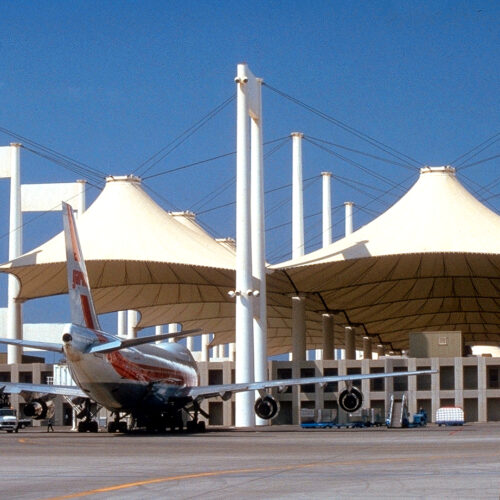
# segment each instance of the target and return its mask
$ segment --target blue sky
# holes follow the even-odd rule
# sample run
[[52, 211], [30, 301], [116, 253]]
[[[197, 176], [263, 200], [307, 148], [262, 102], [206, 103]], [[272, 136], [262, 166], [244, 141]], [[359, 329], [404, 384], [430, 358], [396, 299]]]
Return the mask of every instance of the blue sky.
[[[307, 252], [317, 248], [321, 240], [321, 170], [333, 171], [334, 237], [342, 236], [344, 200], [355, 201], [355, 228], [365, 223], [391, 205], [418, 177], [418, 165], [447, 165], [499, 132], [500, 3], [493, 1], [265, 1], [243, 2], [217, 1], [21, 1], [0, 3], [0, 126], [100, 171], [103, 176], [136, 173], [144, 177], [144, 187], [165, 209], [191, 209], [199, 212], [199, 221], [217, 237], [234, 236], [235, 159], [232, 155], [173, 172], [167, 171], [235, 151], [235, 101], [231, 101], [220, 112], [155, 165], [143, 163], [156, 153], [172, 149], [169, 144], [235, 94], [236, 63], [245, 62], [268, 85], [263, 89], [264, 141], [274, 142], [266, 146], [265, 175], [267, 222], [267, 255], [273, 263], [290, 257], [291, 188], [284, 188], [291, 180], [291, 142], [287, 138], [292, 131], [304, 132], [304, 167]], [[496, 211], [500, 208], [498, 158], [459, 171], [458, 176], [472, 192], [487, 184], [490, 190], [477, 193]], [[22, 153], [22, 183], [69, 182], [83, 177], [25, 149]], [[25, 214], [24, 248], [25, 252], [62, 230], [59, 214]], [[25, 321], [67, 321], [65, 297], [25, 305]], [[0, 178], [0, 261], [8, 260], [8, 180]], [[477, 150], [455, 165], [476, 163], [498, 154], [498, 136], [482, 151]], [[335, 119], [384, 144], [384, 152], [334, 124]], [[95, 199], [104, 181], [92, 178], [87, 200]], [[0, 275], [0, 306], [6, 306], [6, 278]], [[277, 93], [288, 95], [324, 114], [323, 118]], [[19, 139], [7, 133], [0, 133], [0, 146]], [[387, 145], [405, 155], [404, 162], [387, 153]]]

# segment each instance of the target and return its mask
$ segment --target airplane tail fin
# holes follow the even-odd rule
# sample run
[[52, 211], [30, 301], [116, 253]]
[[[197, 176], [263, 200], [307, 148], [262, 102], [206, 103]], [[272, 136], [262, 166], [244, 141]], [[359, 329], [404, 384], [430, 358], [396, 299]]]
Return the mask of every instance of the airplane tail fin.
[[86, 327], [98, 331], [100, 327], [93, 303], [87, 272], [81, 249], [72, 206], [63, 202], [63, 217], [66, 247], [68, 284], [68, 292], [70, 301], [71, 317], [71, 322], [76, 325]]

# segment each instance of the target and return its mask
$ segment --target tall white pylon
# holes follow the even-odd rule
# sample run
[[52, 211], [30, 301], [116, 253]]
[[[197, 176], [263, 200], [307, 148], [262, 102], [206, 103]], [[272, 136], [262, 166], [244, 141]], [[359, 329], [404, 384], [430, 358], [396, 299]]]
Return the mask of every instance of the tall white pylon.
[[[22, 222], [20, 178], [20, 152], [21, 144], [10, 143], [10, 175], [11, 179], [10, 190], [10, 214], [9, 237], [9, 260], [12, 260], [20, 256], [22, 252]], [[20, 287], [18, 279], [13, 275], [9, 274], [8, 279], [8, 308], [7, 331], [7, 337], [13, 339], [22, 340], [22, 314], [21, 303], [16, 300], [19, 293]], [[21, 363], [22, 357], [22, 347], [9, 344], [8, 348], [7, 363], [12, 364]]]
[[304, 219], [303, 194], [302, 141], [304, 134], [299, 132], [294, 132], [291, 134], [292, 138], [292, 259], [304, 255], [305, 250], [304, 233]]
[[[261, 95], [262, 79], [257, 78], [257, 90], [256, 102], [252, 105], [259, 107], [251, 112], [251, 223], [252, 268], [253, 282], [253, 289], [259, 291], [259, 295], [254, 299], [253, 310], [254, 363], [254, 380], [259, 382], [268, 380], [267, 354], [267, 307], [266, 284], [265, 251], [264, 189], [263, 172], [263, 141], [262, 118], [262, 102]], [[255, 417], [255, 425], [267, 425], [270, 421]], [[257, 392], [254, 397], [261, 397]]]
[[[252, 157], [259, 166], [262, 162], [261, 99], [261, 80], [256, 78], [246, 64], [238, 64], [236, 81], [237, 87], [237, 142], [236, 165], [237, 174], [236, 189], [236, 288], [235, 292], [236, 304], [236, 358], [235, 375], [236, 383], [245, 383], [255, 381], [254, 358], [254, 307], [255, 297], [262, 293], [263, 283], [253, 271], [252, 254], [251, 189], [255, 189], [257, 197], [261, 190], [251, 184], [250, 153], [250, 137], [249, 116], [252, 121]], [[236, 405], [235, 426], [240, 427], [254, 426], [255, 422], [254, 405], [254, 394], [250, 392], [236, 393]], [[254, 209], [262, 210], [262, 204]], [[263, 307], [258, 310], [260, 317]], [[261, 217], [254, 213], [253, 217]]]
[[[303, 192], [302, 144], [303, 133], [293, 131], [292, 135], [292, 258], [296, 258], [305, 254], [304, 225]], [[292, 355], [293, 361], [302, 361], [306, 359], [306, 317], [305, 312], [306, 300], [305, 296], [294, 296], [292, 299]]]
[[344, 201], [345, 209], [345, 236], [352, 234], [353, 230], [353, 209], [354, 203], [349, 201], [345, 202]]
[[332, 172], [321, 172], [322, 178], [322, 244], [323, 248], [331, 244], [332, 242], [332, 219], [331, 210], [332, 206], [331, 199], [331, 180]]
[[[333, 231], [332, 224], [331, 182], [332, 172], [321, 172], [322, 178], [322, 227], [323, 231], [322, 246], [324, 248], [331, 244], [333, 239], [332, 236]], [[324, 360], [334, 359], [334, 319], [332, 314], [322, 314], [322, 321], [323, 345], [322, 350], [317, 350], [316, 359], [318, 359], [319, 351]]]

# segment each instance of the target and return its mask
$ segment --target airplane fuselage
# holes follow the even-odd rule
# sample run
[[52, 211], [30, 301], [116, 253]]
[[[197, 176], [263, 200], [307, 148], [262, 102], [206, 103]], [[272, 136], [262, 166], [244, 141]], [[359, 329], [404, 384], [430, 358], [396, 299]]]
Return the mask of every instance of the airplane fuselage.
[[116, 337], [106, 333], [77, 326], [72, 324], [65, 327], [64, 348], [68, 366], [74, 380], [89, 397], [111, 411], [142, 413], [159, 408], [171, 397], [181, 397], [188, 387], [198, 386], [199, 376], [196, 362], [188, 349], [178, 343], [163, 343], [159, 345], [145, 345], [123, 349], [109, 353], [88, 353], [89, 348], [100, 343], [114, 341]]

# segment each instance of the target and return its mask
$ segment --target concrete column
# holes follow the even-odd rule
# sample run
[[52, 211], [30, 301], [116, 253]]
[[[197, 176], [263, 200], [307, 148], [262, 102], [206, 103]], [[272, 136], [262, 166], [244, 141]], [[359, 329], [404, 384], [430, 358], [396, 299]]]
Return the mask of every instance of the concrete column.
[[127, 338], [129, 339], [133, 339], [137, 338], [137, 336], [138, 312], [134, 310], [128, 310], [127, 313]]
[[332, 217], [331, 212], [332, 208], [331, 199], [331, 172], [321, 172], [322, 178], [322, 195], [323, 193], [322, 202], [322, 244], [324, 248], [332, 243]]
[[[301, 395], [300, 386], [292, 386], [292, 423], [295, 425], [301, 424], [300, 423]], [[301, 360], [292, 359], [292, 378], [299, 378], [301, 373], [301, 361], [305, 361], [305, 357]], [[304, 353], [305, 356], [305, 350]]]
[[[223, 401], [223, 425], [228, 427], [233, 425], [232, 418], [232, 397], [226, 401]], [[228, 363], [222, 363], [223, 379], [223, 384], [231, 384], [232, 380], [232, 366]]]
[[33, 384], [39, 384], [44, 383], [42, 384], [47, 384], [47, 380], [42, 381], [41, 376], [41, 366], [43, 365], [37, 364], [33, 364], [32, 367], [32, 378]]
[[[236, 356], [234, 355], [236, 354], [235, 349], [235, 343], [229, 343], [229, 354], [228, 352], [229, 360], [232, 362], [234, 362]], [[266, 375], [267, 377], [267, 374]]]
[[127, 336], [127, 311], [118, 311], [117, 316], [117, 335], [124, 338]]
[[293, 361], [302, 361], [306, 360], [306, 332], [305, 309], [305, 296], [296, 296], [292, 298], [292, 357]]
[[[417, 376], [412, 376], [408, 378], [408, 410], [411, 415], [416, 414], [418, 409], [417, 406]], [[416, 358], [408, 358], [408, 362], [407, 369], [409, 371], [416, 371]]]
[[[338, 360], [338, 375], [343, 376], [347, 375], [347, 364], [346, 359]], [[338, 422], [342, 424], [346, 423], [347, 419], [347, 415], [345, 411], [340, 408], [340, 405], [338, 408]], [[338, 387], [338, 393], [342, 392], [346, 387], [345, 382], [339, 382]]]
[[[171, 323], [167, 324], [167, 332], [170, 333], [176, 333], [180, 331], [180, 325], [176, 323]], [[169, 342], [175, 342], [178, 340], [175, 338], [171, 338], [170, 337]]]
[[[236, 360], [235, 375], [236, 383], [246, 383], [254, 381], [253, 299], [247, 292], [253, 288], [252, 279], [252, 272], [250, 194], [249, 129], [248, 119], [249, 101], [247, 83], [253, 75], [249, 72], [246, 64], [239, 64], [237, 68], [237, 120], [236, 187], [236, 303]], [[236, 410], [235, 426], [240, 427], [254, 426], [255, 416], [253, 409], [254, 401], [254, 393], [249, 391], [235, 394]]]
[[[371, 385], [371, 379], [365, 379], [361, 381], [361, 390], [364, 397], [363, 404], [363, 408], [371, 408], [371, 393], [370, 389]], [[370, 374], [370, 359], [366, 359], [366, 358], [361, 361], [361, 374]]]
[[329, 314], [323, 314], [322, 317], [323, 348], [323, 360], [334, 360], [334, 319], [333, 315]]
[[478, 406], [478, 422], [487, 422], [487, 385], [486, 362], [486, 358], [482, 357], [477, 357], [478, 365]]
[[345, 344], [346, 356], [346, 360], [352, 360], [356, 359], [355, 344], [355, 332], [354, 328], [350, 326], [345, 326]]
[[[384, 378], [385, 394], [385, 414], [386, 416], [390, 407], [390, 398], [394, 391], [394, 378]], [[384, 372], [394, 372], [394, 362], [393, 358], [388, 357], [384, 359]]]
[[345, 207], [345, 237], [353, 232], [353, 213], [352, 208], [355, 204], [352, 202], [346, 202], [344, 203]]
[[[162, 335], [163, 333], [163, 325], [159, 325], [155, 326], [155, 335]], [[155, 344], [159, 344], [163, 341], [156, 341]]]
[[208, 361], [209, 357], [209, 351], [208, 347], [209, 341], [209, 334], [203, 334], [201, 337], [201, 361], [204, 362]]
[[186, 338], [186, 346], [192, 353], [194, 350], [194, 337], [192, 336], [190, 336]]
[[214, 336], [213, 334], [209, 334], [208, 339], [208, 361], [213, 361], [213, 359], [215, 356], [215, 349], [214, 347], [210, 347], [210, 344], [214, 338]]
[[[434, 422], [437, 409], [440, 407], [440, 372], [431, 375], [431, 401], [432, 415], [429, 416], [430, 421]], [[439, 370], [439, 358], [431, 358], [431, 369]]]
[[[20, 170], [20, 150], [21, 144], [15, 143], [10, 143], [10, 212], [9, 235], [9, 260], [13, 260], [22, 254], [22, 218], [21, 203]], [[10, 339], [22, 340], [22, 316], [21, 303], [16, 300], [20, 290], [20, 285], [18, 280], [14, 275], [8, 274], [8, 305], [7, 328], [7, 337]], [[8, 344], [7, 349], [7, 363], [12, 364], [21, 363], [22, 357], [22, 347]]]
[[454, 360], [454, 378], [455, 400], [455, 406], [460, 406], [458, 407], [464, 408], [464, 391], [463, 368], [463, 358], [456, 357]]
[[385, 348], [383, 344], [378, 344], [377, 347], [377, 354], [379, 358], [383, 357], [385, 354]]
[[372, 359], [372, 342], [370, 338], [371, 337], [365, 336], [363, 338], [363, 358], [366, 359]]

